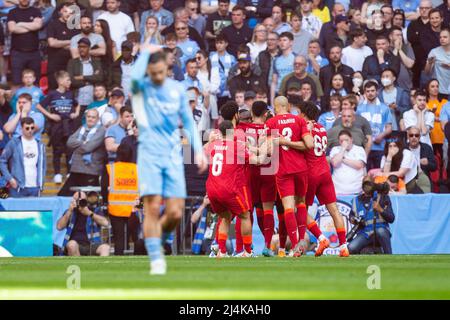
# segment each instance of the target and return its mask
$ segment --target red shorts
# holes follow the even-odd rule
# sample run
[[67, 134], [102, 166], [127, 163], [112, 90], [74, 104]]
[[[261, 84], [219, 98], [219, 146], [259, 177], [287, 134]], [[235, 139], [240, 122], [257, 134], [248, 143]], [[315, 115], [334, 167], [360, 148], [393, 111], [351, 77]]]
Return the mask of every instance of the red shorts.
[[249, 194], [246, 186], [235, 189], [234, 191], [216, 192], [207, 192], [211, 207], [214, 213], [219, 213], [230, 212], [234, 215], [239, 215], [245, 212], [250, 211], [250, 203]]
[[251, 190], [253, 205], [254, 206], [259, 203], [271, 202], [275, 202], [277, 195], [275, 175], [260, 175], [260, 167], [254, 167], [251, 171], [251, 177], [250, 182]]
[[305, 197], [308, 183], [308, 179], [307, 172], [299, 172], [301, 173], [296, 173], [279, 176], [276, 176], [276, 182], [277, 188], [281, 198], [287, 197], [288, 196], [292, 196]]
[[324, 205], [336, 202], [336, 195], [334, 186], [331, 174], [327, 172], [317, 176], [313, 175], [308, 175], [308, 186], [306, 198], [306, 205], [311, 206], [314, 201], [314, 197], [317, 196], [320, 205]]

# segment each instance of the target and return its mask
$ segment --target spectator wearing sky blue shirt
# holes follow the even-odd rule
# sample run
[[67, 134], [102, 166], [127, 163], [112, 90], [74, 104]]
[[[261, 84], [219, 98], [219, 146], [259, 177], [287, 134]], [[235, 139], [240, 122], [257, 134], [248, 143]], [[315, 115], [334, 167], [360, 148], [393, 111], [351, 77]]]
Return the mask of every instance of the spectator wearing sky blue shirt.
[[177, 21], [175, 24], [175, 31], [177, 38], [177, 46], [182, 50], [182, 55], [180, 58], [181, 65], [184, 69], [188, 60], [194, 58], [196, 53], [200, 49], [197, 43], [189, 38], [188, 28], [187, 24], [181, 21]]
[[325, 113], [321, 114], [318, 120], [318, 123], [322, 125], [327, 131], [330, 130], [337, 119], [340, 118], [341, 104], [341, 96], [336, 94], [337, 95], [332, 95], [329, 99], [330, 107], [330, 111]]
[[273, 64], [273, 71], [271, 89], [271, 104], [274, 105], [273, 101], [276, 95], [280, 89], [283, 78], [294, 71], [294, 65], [295, 55], [292, 50], [293, 38], [293, 34], [289, 32], [285, 32], [280, 35], [279, 42], [279, 46], [282, 53], [274, 59]]
[[32, 110], [32, 96], [26, 93], [23, 93], [18, 97], [17, 102], [17, 113], [13, 113], [5, 124], [3, 128], [6, 134], [10, 134], [14, 137], [20, 137], [22, 134], [22, 128], [20, 122], [20, 120], [26, 117], [30, 117], [33, 118], [35, 125], [35, 131], [34, 136], [36, 140], [40, 141], [43, 130], [44, 130], [45, 122], [44, 116], [39, 112]]
[[149, 16], [153, 16], [157, 18], [159, 26], [159, 30], [162, 31], [167, 27], [171, 25], [174, 21], [173, 14], [169, 11], [163, 8], [164, 0], [150, 0], [150, 5], [151, 9], [143, 12], [141, 16], [140, 25], [140, 32], [142, 36], [145, 32], [145, 24]]
[[328, 65], [329, 63], [328, 59], [320, 55], [321, 51], [321, 48], [319, 40], [315, 39], [314, 39], [309, 42], [308, 49], [308, 53], [307, 58], [308, 62], [306, 70], [308, 73], [313, 74], [318, 76], [320, 73], [320, 69], [323, 67]]
[[32, 98], [32, 111], [36, 111], [37, 104], [41, 102], [44, 97], [42, 90], [38, 87], [33, 84], [36, 80], [34, 71], [30, 69], [26, 69], [22, 71], [22, 82], [23, 86], [18, 89], [17, 90], [11, 100], [11, 105], [14, 113], [16, 111], [16, 105], [18, 97], [22, 94], [25, 93], [29, 94]]
[[105, 146], [108, 153], [108, 162], [115, 162], [117, 150], [122, 140], [127, 136], [128, 128], [129, 124], [133, 121], [133, 116], [131, 107], [125, 106], [120, 109], [120, 115], [119, 122], [113, 125], [107, 129], [105, 136]]
[[203, 93], [203, 88], [200, 81], [197, 76], [198, 74], [198, 67], [197, 63], [195, 59], [191, 59], [186, 62], [186, 71], [185, 78], [182, 82], [182, 83], [186, 90], [191, 87], [194, 87], [198, 89], [200, 93]]
[[381, 159], [383, 155], [385, 142], [385, 138], [391, 134], [393, 119], [389, 108], [383, 103], [381, 103], [377, 96], [377, 92], [378, 86], [376, 82], [372, 81], [369, 81], [364, 84], [364, 98], [358, 106], [357, 109], [357, 114], [365, 118], [370, 124], [372, 130], [373, 142], [371, 150], [368, 157], [367, 166], [367, 171], [376, 168], [380, 168]]

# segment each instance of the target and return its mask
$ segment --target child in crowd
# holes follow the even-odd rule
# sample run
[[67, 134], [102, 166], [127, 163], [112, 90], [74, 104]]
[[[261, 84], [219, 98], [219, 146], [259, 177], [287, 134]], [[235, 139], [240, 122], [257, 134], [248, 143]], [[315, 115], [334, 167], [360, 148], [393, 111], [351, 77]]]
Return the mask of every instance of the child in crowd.
[[32, 99], [32, 111], [36, 111], [36, 107], [42, 100], [44, 98], [44, 94], [40, 88], [34, 85], [36, 79], [35, 72], [30, 69], [24, 69], [22, 73], [22, 82], [23, 86], [16, 90], [10, 104], [12, 107], [14, 114], [16, 111], [16, 105], [18, 97], [23, 93], [27, 93], [31, 95]]

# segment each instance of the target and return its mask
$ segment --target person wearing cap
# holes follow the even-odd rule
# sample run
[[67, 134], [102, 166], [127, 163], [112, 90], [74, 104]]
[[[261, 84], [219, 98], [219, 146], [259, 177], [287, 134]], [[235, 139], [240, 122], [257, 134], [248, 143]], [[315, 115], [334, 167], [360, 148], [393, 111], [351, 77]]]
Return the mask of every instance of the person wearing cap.
[[94, 101], [94, 86], [96, 83], [100, 83], [104, 81], [104, 73], [101, 62], [100, 60], [92, 58], [90, 54], [91, 41], [87, 38], [81, 38], [78, 42], [79, 58], [69, 60], [67, 67], [67, 71], [69, 72], [71, 80], [71, 87], [74, 91], [75, 96], [81, 107], [80, 117], [82, 116], [88, 105]]
[[80, 20], [81, 33], [78, 34], [72, 37], [70, 43], [70, 50], [72, 58], [79, 58], [78, 45], [78, 41], [84, 37], [89, 39], [91, 43], [91, 48], [90, 52], [91, 56], [101, 58], [106, 55], [106, 45], [105, 40], [102, 35], [94, 33], [93, 27], [92, 20], [90, 16], [82, 16]]
[[338, 45], [343, 48], [351, 44], [351, 40], [349, 36], [350, 28], [350, 21], [346, 15], [339, 15], [335, 17], [335, 27], [333, 31], [326, 35], [325, 40], [325, 51], [327, 54], [332, 46]]
[[131, 90], [130, 92], [131, 80], [131, 70], [137, 57], [132, 55], [133, 49], [133, 42], [126, 40], [121, 44], [122, 52], [121, 56], [110, 66], [110, 69], [108, 75], [107, 85], [109, 89], [116, 87], [122, 87], [125, 97], [125, 102], [130, 98]]
[[58, 86], [57, 82], [54, 76], [55, 72], [66, 69], [67, 64], [71, 57], [70, 52], [70, 45], [72, 37], [79, 33], [78, 29], [72, 28], [69, 21], [73, 15], [73, 11], [69, 4], [66, 4], [60, 7], [59, 16], [57, 19], [52, 19], [48, 25], [47, 29], [48, 43], [48, 78], [49, 90], [55, 90]]
[[247, 53], [241, 53], [238, 58], [238, 64], [240, 73], [229, 80], [228, 81], [228, 86], [232, 96], [234, 97], [236, 92], [238, 89], [247, 91], [251, 91], [255, 92], [259, 89], [267, 89], [265, 82], [261, 75], [257, 75], [252, 71], [251, 66], [251, 56]]
[[111, 91], [109, 98], [108, 105], [103, 113], [100, 118], [102, 125], [107, 128], [116, 123], [119, 117], [120, 109], [124, 106], [125, 98], [123, 91], [118, 88], [116, 88]]
[[315, 38], [319, 37], [320, 31], [322, 27], [322, 23], [321, 20], [312, 13], [313, 9], [313, 1], [311, 0], [301, 0], [300, 3], [300, 10], [303, 17], [302, 22], [302, 29], [307, 31], [312, 34]]
[[331, 20], [323, 24], [321, 30], [320, 28], [319, 40], [321, 47], [322, 51], [325, 52], [325, 39], [326, 35], [333, 31], [334, 27], [334, 19], [337, 15], [341, 15], [346, 13], [345, 7], [340, 3], [339, 2], [335, 2], [332, 6], [331, 11]]

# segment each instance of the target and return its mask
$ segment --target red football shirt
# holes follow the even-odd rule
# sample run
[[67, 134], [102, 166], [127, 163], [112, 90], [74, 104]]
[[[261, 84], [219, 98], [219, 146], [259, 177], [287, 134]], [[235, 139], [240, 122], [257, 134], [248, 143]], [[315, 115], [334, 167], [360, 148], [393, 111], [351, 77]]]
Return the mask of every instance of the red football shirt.
[[209, 158], [209, 173], [206, 186], [209, 191], [213, 190], [218, 192], [222, 190], [231, 191], [247, 185], [246, 172], [245, 167], [248, 162], [249, 157], [249, 153], [244, 143], [236, 140], [233, 141], [220, 139], [213, 142], [206, 148], [206, 153]]
[[330, 167], [326, 159], [327, 137], [327, 133], [325, 128], [320, 124], [315, 122], [311, 132], [314, 140], [314, 148], [306, 151], [305, 155], [309, 169], [309, 175], [319, 176], [324, 173], [330, 173]]
[[[268, 130], [267, 135], [277, 136], [280, 133], [285, 139], [296, 142], [297, 141], [301, 141], [304, 136], [310, 134], [307, 128], [307, 124], [304, 119], [292, 114], [281, 114], [283, 115], [278, 115], [266, 121], [266, 129]], [[279, 147], [279, 168], [277, 174], [278, 176], [289, 174], [308, 171], [308, 168], [305, 157], [304, 152], [284, 146]]]

